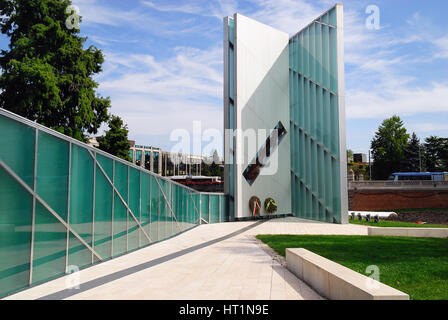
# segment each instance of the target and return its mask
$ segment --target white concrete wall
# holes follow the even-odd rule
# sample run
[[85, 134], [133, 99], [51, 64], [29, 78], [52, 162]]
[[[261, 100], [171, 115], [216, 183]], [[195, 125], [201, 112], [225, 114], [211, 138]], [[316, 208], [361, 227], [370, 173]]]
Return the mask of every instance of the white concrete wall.
[[[235, 218], [247, 217], [251, 215], [248, 204], [250, 197], [254, 195], [258, 196], [263, 203], [267, 197], [271, 197], [277, 202], [278, 208], [277, 214], [286, 214], [291, 213], [290, 151], [289, 94], [289, 51], [288, 46], [289, 38], [288, 34], [280, 31], [239, 14], [235, 14], [235, 122], [237, 130], [258, 129], [266, 129], [266, 134], [258, 140], [257, 145], [249, 147], [240, 140], [236, 144], [236, 157], [242, 161], [235, 166]], [[281, 121], [288, 133], [281, 142], [278, 149], [278, 171], [273, 175], [263, 175], [266, 171], [265, 167], [251, 187], [243, 176], [244, 171], [279, 121]], [[277, 156], [274, 152], [271, 158]], [[265, 214], [263, 209], [261, 214]]]

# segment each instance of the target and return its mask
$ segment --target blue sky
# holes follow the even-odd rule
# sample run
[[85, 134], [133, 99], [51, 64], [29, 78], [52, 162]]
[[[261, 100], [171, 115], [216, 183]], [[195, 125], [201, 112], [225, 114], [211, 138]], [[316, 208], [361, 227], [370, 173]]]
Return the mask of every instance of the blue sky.
[[[83, 18], [81, 34], [89, 38], [88, 43], [102, 49], [106, 59], [103, 72], [95, 78], [100, 84], [99, 93], [112, 99], [112, 113], [120, 115], [129, 126], [130, 138], [141, 144], [159, 146], [168, 151], [174, 143], [168, 138], [174, 129], [182, 128], [191, 131], [193, 120], [201, 121], [202, 129], [215, 128], [221, 130], [223, 125], [222, 81], [222, 17], [239, 12], [293, 35], [336, 2], [324, 0], [247, 0], [243, 1], [205, 0], [196, 1], [118, 0], [73, 0]], [[372, 137], [382, 120], [394, 114], [402, 118], [407, 129], [422, 138], [432, 135], [448, 137], [448, 20], [446, 16], [448, 4], [447, 0], [384, 0], [378, 1], [348, 0], [339, 2], [344, 4], [345, 22], [345, 50], [347, 129], [347, 147], [355, 151], [367, 153]], [[380, 30], [369, 30], [364, 24], [368, 16], [365, 12], [368, 5], [377, 5], [380, 10]], [[4, 48], [8, 41], [2, 36], [0, 44]]]

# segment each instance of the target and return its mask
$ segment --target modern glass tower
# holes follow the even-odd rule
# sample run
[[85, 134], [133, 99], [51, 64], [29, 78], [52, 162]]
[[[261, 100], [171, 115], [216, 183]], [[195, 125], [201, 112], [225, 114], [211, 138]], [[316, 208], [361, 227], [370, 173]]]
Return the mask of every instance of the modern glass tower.
[[[225, 192], [229, 194], [230, 217], [241, 219], [253, 215], [249, 208], [249, 199], [256, 195], [262, 202], [269, 197], [276, 201], [279, 215], [292, 214], [297, 217], [328, 222], [348, 223], [347, 206], [345, 115], [345, 95], [343, 33], [343, 6], [338, 4], [291, 37], [284, 33], [239, 14], [224, 19], [224, 126], [226, 130], [225, 147]], [[252, 139], [255, 131], [256, 140]], [[261, 214], [266, 214], [262, 207]]]

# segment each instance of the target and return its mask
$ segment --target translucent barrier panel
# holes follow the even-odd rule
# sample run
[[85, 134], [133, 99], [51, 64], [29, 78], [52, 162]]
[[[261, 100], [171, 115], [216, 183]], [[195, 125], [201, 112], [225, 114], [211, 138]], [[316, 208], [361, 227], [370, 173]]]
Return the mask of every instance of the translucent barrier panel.
[[172, 188], [172, 200], [171, 205], [174, 213], [175, 219], [176, 222], [177, 220], [176, 226], [177, 224], [176, 228], [180, 228], [180, 230], [184, 230], [182, 228], [182, 224], [181, 217], [179, 213], [178, 207], [179, 203], [179, 195], [178, 197], [179, 192], [179, 188], [177, 185], [173, 185]]
[[127, 210], [122, 201], [115, 194], [114, 201], [114, 208], [113, 225], [114, 223], [113, 248], [114, 256], [120, 255], [126, 252], [127, 246]]
[[179, 231], [176, 224], [172, 211], [172, 202], [173, 204], [172, 197], [172, 191], [171, 184], [169, 183], [165, 183], [165, 193], [167, 201], [166, 206], [167, 222], [166, 227], [166, 231], [169, 236], [171, 236], [178, 231]]
[[68, 254], [69, 252], [68, 262], [69, 270], [76, 270], [76, 268], [80, 269], [89, 265], [92, 264], [92, 252], [83, 244], [71, 233], [69, 235], [69, 249]]
[[29, 187], [33, 188], [34, 164], [35, 142], [35, 129], [7, 118], [0, 116], [0, 159], [20, 177]]
[[46, 133], [39, 131], [37, 171], [37, 192], [42, 199], [63, 219], [67, 222], [67, 214], [69, 162], [69, 143]]
[[201, 197], [201, 209], [202, 219], [206, 221], [207, 222], [209, 222], [209, 195], [207, 194], [202, 194]]
[[113, 160], [102, 155], [97, 153], [96, 155], [96, 159], [98, 163], [105, 172], [110, 181], [113, 181], [113, 168], [114, 164], [112, 163], [114, 162]]
[[227, 197], [224, 195], [220, 195], [220, 207], [221, 205], [220, 211], [221, 213], [220, 218], [220, 222], [228, 222], [228, 217], [227, 212], [228, 214], [228, 208]]
[[[140, 222], [140, 171], [134, 168], [129, 168], [129, 206], [136, 219]], [[129, 211], [128, 218], [128, 249], [133, 250], [139, 247], [139, 230], [138, 225]]]
[[153, 242], [159, 241], [158, 225], [159, 223], [159, 189], [155, 177], [151, 176], [150, 179], [150, 190], [151, 194], [150, 199], [150, 206], [151, 210], [150, 215], [150, 235]]
[[159, 240], [164, 240], [165, 238], [165, 226], [166, 222], [165, 213], [165, 202], [163, 196], [163, 190], [162, 185], [160, 179], [156, 178], [156, 187], [158, 190], [158, 197], [157, 201], [158, 205], [158, 217], [157, 224], [158, 234]]
[[[72, 144], [71, 157], [70, 199], [69, 223], [72, 229], [80, 235], [87, 244], [92, 245], [93, 198], [94, 170], [94, 160], [86, 149]], [[85, 266], [91, 263], [91, 252], [83, 246], [79, 247], [80, 241], [73, 237], [69, 237], [69, 264], [81, 267]], [[76, 257], [71, 254], [77, 252]]]
[[219, 223], [219, 200], [219, 196], [215, 195], [211, 195], [209, 196], [210, 206], [210, 223]]
[[114, 185], [124, 201], [128, 204], [128, 169], [129, 167], [120, 162], [116, 161], [115, 162], [114, 181]]
[[[150, 185], [149, 174], [141, 172], [141, 197], [140, 201], [141, 205], [141, 215], [140, 213], [141, 224], [143, 228], [148, 235], [151, 233], [150, 228]], [[150, 243], [149, 241], [142, 231], [138, 231], [140, 232], [141, 245], [144, 246]], [[151, 235], [150, 237], [152, 241], [153, 240]]]
[[179, 201], [178, 205], [179, 215], [181, 216], [180, 220], [182, 221], [182, 229], [183, 231], [187, 229], [188, 227], [188, 223], [186, 219], [186, 217], [185, 210], [186, 212], [185, 205], [185, 195], [184, 197], [185, 191], [182, 189], [180, 189], [178, 195], [178, 201]]
[[66, 254], [67, 232], [65, 227], [49, 212], [39, 203], [36, 203], [35, 229], [34, 234], [33, 270], [33, 284], [35, 284], [52, 279], [65, 273], [66, 261]]
[[112, 187], [105, 177], [101, 170], [97, 166], [96, 170], [95, 187], [95, 222], [94, 227], [95, 231], [94, 236], [94, 250], [104, 259], [111, 258], [111, 250], [112, 206]]
[[186, 224], [186, 229], [189, 229], [191, 224], [191, 203], [190, 195], [189, 195], [188, 191], [185, 191], [184, 193], [185, 207], [184, 205]]
[[32, 218], [32, 196], [14, 179], [0, 166], [0, 297], [11, 292], [28, 286], [29, 282], [31, 230]]

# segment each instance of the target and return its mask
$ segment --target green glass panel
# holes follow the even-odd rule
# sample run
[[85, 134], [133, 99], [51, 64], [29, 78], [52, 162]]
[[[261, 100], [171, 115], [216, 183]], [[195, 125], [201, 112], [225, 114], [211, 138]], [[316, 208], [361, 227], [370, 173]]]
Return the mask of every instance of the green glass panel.
[[[150, 179], [149, 174], [141, 172], [141, 185], [141, 224], [146, 233], [146, 234], [150, 235]], [[140, 231], [141, 243], [142, 246], [149, 244], [149, 241], [142, 231]], [[151, 239], [152, 241], [152, 236]]]
[[96, 160], [97, 160], [99, 164], [106, 173], [108, 177], [112, 182], [113, 180], [113, 163], [114, 161], [110, 158], [108, 158], [98, 153], [96, 155]]
[[340, 191], [340, 186], [339, 182], [340, 180], [339, 161], [332, 159], [332, 178], [333, 210], [333, 214], [336, 220], [340, 223], [341, 221], [341, 212], [340, 210], [341, 206]]
[[307, 27], [303, 32], [303, 58], [304, 62], [303, 67], [303, 72], [305, 76], [305, 77], [309, 78], [310, 74], [309, 57], [310, 54], [309, 49], [309, 30]]
[[159, 212], [158, 219], [158, 232], [159, 240], [164, 240], [166, 237], [165, 231], [166, 227], [165, 204], [166, 206], [166, 204], [163, 197], [163, 181], [161, 181], [161, 179], [156, 178], [157, 187], [159, 191], [158, 197], [158, 201], [157, 201], [159, 206], [158, 211]]
[[319, 24], [315, 23], [316, 41], [315, 39], [316, 51], [316, 79], [317, 83], [322, 84], [322, 33], [322, 26]]
[[14, 179], [0, 166], [0, 297], [14, 291], [18, 290], [27, 286], [29, 282], [30, 253], [32, 214], [32, 196]]
[[336, 10], [335, 8], [333, 9], [329, 12], [329, 24], [332, 26], [336, 27], [337, 23], [336, 14]]
[[331, 151], [333, 155], [338, 156], [339, 156], [339, 132], [338, 105], [338, 100], [337, 96], [333, 95], [331, 95], [331, 111], [330, 115], [331, 127]]
[[93, 191], [94, 169], [94, 161], [87, 150], [76, 145], [72, 145], [71, 160], [70, 196], [70, 209], [69, 220], [71, 228], [77, 233], [90, 245], [92, 245], [92, 231], [93, 209]]
[[150, 176], [150, 191], [151, 195], [150, 200], [150, 208], [151, 206], [150, 219], [151, 222], [150, 227], [150, 236], [153, 242], [159, 241], [158, 227], [159, 223], [158, 218], [159, 220], [159, 189], [157, 184], [156, 179], [154, 176]]
[[115, 171], [114, 184], [119, 193], [125, 202], [128, 202], [128, 166], [127, 166], [120, 162], [116, 161], [115, 162]]
[[329, 89], [330, 87], [330, 66], [329, 39], [329, 30], [328, 26], [323, 26], [322, 42], [323, 52], [323, 84], [324, 88]]
[[201, 209], [202, 219], [208, 222], [209, 222], [209, 196], [206, 194], [202, 194], [201, 197]]
[[330, 14], [326, 13], [322, 16], [322, 22], [326, 24], [329, 24], [329, 15]]
[[167, 222], [166, 227], [168, 237], [169, 236], [173, 236], [178, 230], [176, 225], [175, 224], [175, 220], [171, 211], [170, 206], [172, 206], [172, 187], [171, 189], [172, 184], [170, 183], [165, 183], [165, 193], [167, 200], [166, 210]]
[[112, 205], [112, 187], [101, 171], [97, 166], [96, 170], [95, 193], [95, 204], [94, 247], [95, 251], [104, 259], [107, 259], [111, 257], [111, 237]]
[[61, 139], [40, 131], [39, 133], [38, 152], [37, 175], [37, 193], [61, 218], [67, 221], [67, 206], [69, 162], [69, 143]]
[[230, 47], [229, 50], [229, 96], [233, 101], [234, 97], [234, 51], [232, 47]]
[[310, 79], [314, 81], [316, 80], [315, 67], [316, 66], [315, 61], [315, 31], [314, 24], [311, 24], [309, 28], [309, 45], [310, 57], [309, 61], [310, 73]]
[[139, 248], [139, 229], [138, 225], [135, 221], [131, 216], [129, 213], [128, 230], [128, 251], [132, 251], [138, 248]]
[[233, 19], [229, 19], [229, 41], [232, 43], [234, 43], [234, 21]]
[[211, 195], [210, 198], [210, 212], [211, 210], [210, 219], [210, 223], [219, 223], [219, 214], [220, 216], [219, 209], [220, 209], [219, 202], [219, 196], [215, 195]]
[[66, 228], [49, 212], [39, 203], [36, 203], [35, 229], [34, 238], [33, 278], [33, 284], [43, 282], [64, 274], [65, 273], [66, 257], [66, 251], [67, 235]]
[[339, 92], [338, 91], [338, 85], [337, 80], [338, 82], [337, 76], [338, 72], [337, 63], [337, 40], [336, 29], [332, 28], [330, 28], [329, 38], [330, 44], [330, 77], [331, 91], [335, 93]]
[[[129, 206], [136, 219], [140, 222], [140, 171], [134, 168], [129, 168]], [[128, 246], [129, 250], [133, 250], [139, 247], [139, 231], [138, 224], [129, 212], [128, 219]]]
[[35, 129], [0, 115], [0, 159], [10, 168], [26, 183], [32, 188], [33, 186], [34, 164], [35, 140]]
[[92, 264], [92, 254], [90, 250], [83, 244], [70, 232], [69, 239], [69, 257], [68, 261], [69, 269], [73, 270], [74, 266], [79, 269], [87, 266]]
[[114, 230], [113, 241], [113, 248], [114, 256], [120, 255], [126, 252], [127, 246], [127, 210], [122, 201], [121, 201], [116, 194], [114, 197], [114, 215], [113, 220], [114, 218], [113, 225]]
[[182, 196], [182, 216], [183, 226], [183, 230], [187, 230], [189, 227], [188, 217], [187, 212], [188, 211], [187, 204], [188, 206], [187, 199], [187, 193], [185, 189], [184, 190], [183, 188], [181, 198]]

